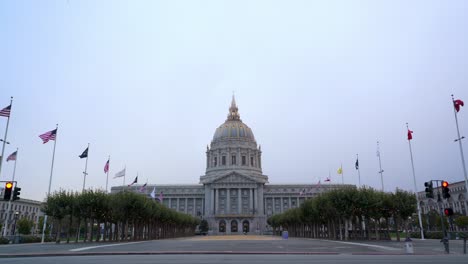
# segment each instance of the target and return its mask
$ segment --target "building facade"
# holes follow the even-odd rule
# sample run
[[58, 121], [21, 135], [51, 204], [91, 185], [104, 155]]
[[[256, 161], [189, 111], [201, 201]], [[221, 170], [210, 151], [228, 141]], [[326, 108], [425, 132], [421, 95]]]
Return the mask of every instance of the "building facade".
[[[15, 231], [17, 231], [16, 224], [18, 220], [25, 218], [33, 222], [33, 227], [30, 234], [36, 234], [38, 229], [37, 226], [39, 221], [39, 217], [45, 215], [41, 210], [42, 202], [26, 199], [20, 198], [22, 199], [11, 202], [10, 207], [8, 206], [9, 202], [2, 199], [0, 201], [0, 223], [2, 227], [1, 231], [0, 236], [4, 234], [5, 228], [6, 228], [5, 236], [9, 236], [14, 235]], [[0, 195], [3, 197], [3, 194]]]
[[[464, 180], [459, 182], [450, 183], [449, 189], [450, 189], [450, 199], [442, 199], [442, 209], [447, 208], [453, 208], [454, 213], [458, 213], [462, 215], [468, 215], [468, 203], [466, 199], [466, 189]], [[437, 193], [442, 194], [442, 188], [434, 186], [434, 198], [427, 198], [425, 191], [419, 192], [418, 193], [419, 202], [422, 214], [426, 214], [430, 211], [434, 210], [440, 212], [439, 205], [437, 201]]]
[[[333, 188], [343, 187], [343, 185], [319, 184], [308, 184], [277, 185], [269, 184], [268, 176], [262, 173], [262, 153], [261, 148], [257, 143], [252, 130], [241, 120], [236, 103], [233, 96], [227, 120], [216, 129], [211, 143], [206, 150], [206, 172], [199, 180], [199, 184], [193, 185], [148, 185], [145, 191], [147, 195], [155, 188], [158, 196], [162, 193], [164, 205], [177, 211], [193, 215], [208, 221], [211, 232], [217, 234], [262, 233], [268, 229], [267, 218], [274, 214], [281, 213], [291, 208], [298, 208], [306, 199]], [[121, 191], [124, 186], [111, 187], [111, 192]], [[133, 186], [133, 191], [138, 191], [141, 186]]]

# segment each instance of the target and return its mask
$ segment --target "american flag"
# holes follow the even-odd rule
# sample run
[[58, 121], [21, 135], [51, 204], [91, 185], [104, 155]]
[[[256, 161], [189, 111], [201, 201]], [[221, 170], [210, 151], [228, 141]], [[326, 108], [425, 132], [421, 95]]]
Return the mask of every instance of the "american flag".
[[109, 164], [110, 160], [108, 160], [105, 165], [104, 167], [104, 171], [106, 174], [109, 170]]
[[11, 109], [11, 103], [10, 105], [6, 107], [1, 110], [0, 111], [0, 116], [9, 117], [10, 117]]
[[159, 196], [159, 200], [162, 205], [163, 199], [163, 192], [160, 192]]
[[146, 188], [147, 184], [146, 182], [145, 184], [140, 187], [139, 192], [144, 192]]
[[45, 133], [41, 135], [38, 136], [43, 140], [43, 144], [47, 143], [50, 140], [56, 140], [56, 137], [57, 129], [50, 131]]
[[7, 162], [11, 160], [15, 160], [16, 162], [17, 155], [17, 151], [14, 152], [8, 156], [6, 162], [7, 160]]

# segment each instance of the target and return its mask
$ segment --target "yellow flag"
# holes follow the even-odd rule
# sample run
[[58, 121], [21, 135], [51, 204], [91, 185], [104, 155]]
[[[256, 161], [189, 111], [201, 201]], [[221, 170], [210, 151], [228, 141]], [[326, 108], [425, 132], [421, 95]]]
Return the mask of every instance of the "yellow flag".
[[342, 174], [343, 173], [342, 168], [341, 166], [337, 171], [338, 174]]

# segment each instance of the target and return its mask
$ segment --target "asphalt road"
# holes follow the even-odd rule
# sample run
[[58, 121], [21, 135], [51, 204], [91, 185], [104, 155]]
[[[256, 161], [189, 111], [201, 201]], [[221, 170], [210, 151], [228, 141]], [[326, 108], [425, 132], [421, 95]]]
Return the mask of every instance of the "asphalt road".
[[[388, 241], [338, 241], [291, 238], [287, 240], [283, 240], [278, 237], [264, 236], [207, 236], [176, 239], [115, 243], [83, 243], [57, 244], [53, 243], [35, 244], [0, 245], [0, 262], [6, 258], [31, 256], [67, 256], [102, 255], [111, 256], [120, 255], [125, 258], [129, 255], [145, 255], [149, 257], [155, 257], [155, 255], [182, 254], [200, 255], [219, 254], [227, 255], [240, 254], [279, 254], [314, 255], [367, 255], [405, 255], [404, 242]], [[414, 240], [413, 244], [415, 255], [444, 255], [443, 245], [437, 240]], [[451, 252], [450, 256], [462, 254], [463, 241], [450, 241]], [[468, 264], [468, 255], [462, 255], [466, 259]]]
[[256, 264], [269, 263], [267, 264], [286, 263], [290, 264], [317, 263], [337, 263], [356, 264], [377, 263], [381, 264], [400, 263], [442, 263], [446, 264], [457, 263], [467, 263], [467, 257], [462, 255], [438, 256], [397, 256], [393, 255], [389, 256], [378, 256], [372, 255], [368, 256], [360, 255], [138, 255], [136, 256], [82, 256], [38, 258], [20, 258], [0, 259], [0, 263], [17, 264], [31, 263], [38, 264], [60, 263], [73, 264], [93, 263], [106, 264], [126, 264], [130, 263], [141, 264], [167, 263], [174, 264], [248, 264], [252, 263]]

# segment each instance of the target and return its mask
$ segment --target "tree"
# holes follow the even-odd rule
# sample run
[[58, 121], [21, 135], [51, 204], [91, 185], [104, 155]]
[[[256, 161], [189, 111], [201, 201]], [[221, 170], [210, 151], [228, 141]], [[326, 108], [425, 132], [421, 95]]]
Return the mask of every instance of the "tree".
[[17, 227], [19, 234], [25, 235], [29, 235], [31, 234], [31, 230], [34, 224], [32, 220], [28, 220], [27, 218], [21, 218], [21, 219], [17, 221]]
[[457, 226], [461, 228], [467, 228], [468, 226], [468, 216], [461, 216], [457, 217], [454, 221]]
[[199, 230], [202, 232], [208, 232], [209, 228], [207, 220], [202, 220], [199, 226]]

